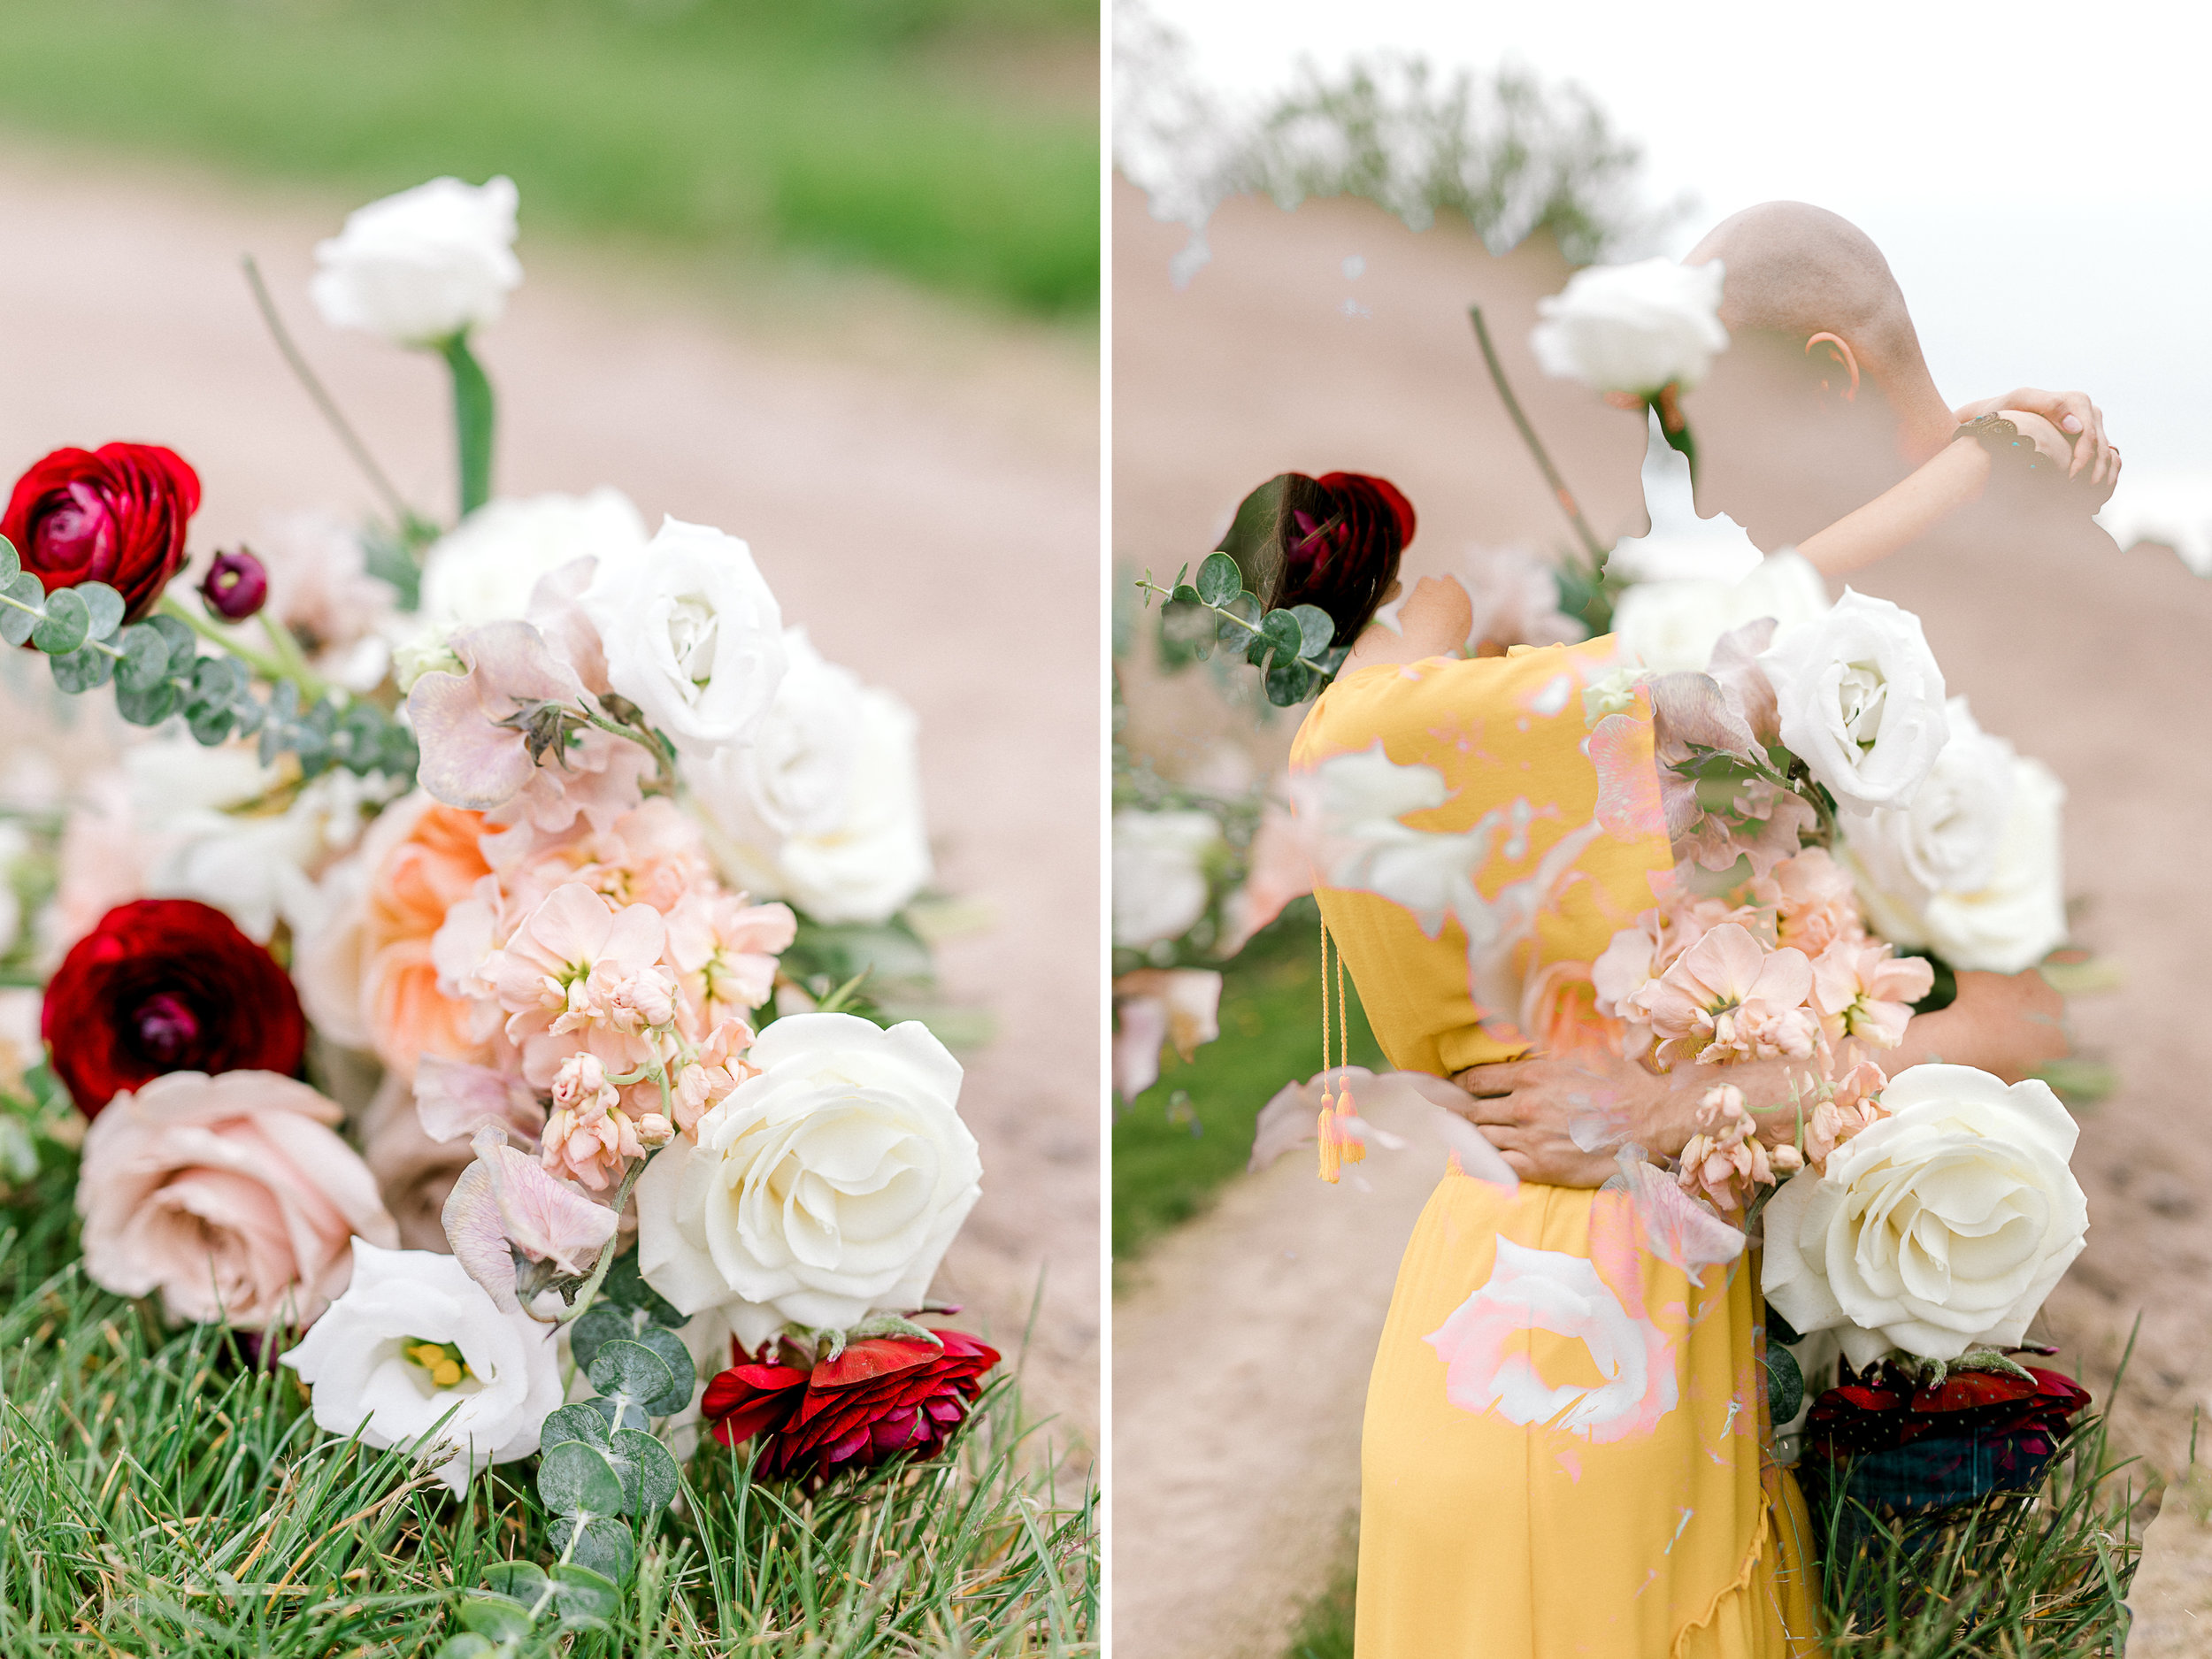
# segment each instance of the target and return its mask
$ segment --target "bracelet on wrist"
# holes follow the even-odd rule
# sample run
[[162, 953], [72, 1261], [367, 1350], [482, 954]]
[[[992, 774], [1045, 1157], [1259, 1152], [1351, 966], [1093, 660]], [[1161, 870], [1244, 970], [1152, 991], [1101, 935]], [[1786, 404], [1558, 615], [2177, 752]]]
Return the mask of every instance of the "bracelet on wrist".
[[1953, 434], [1952, 442], [1969, 439], [1978, 442], [2000, 464], [2009, 464], [2031, 472], [2047, 472], [2049, 467], [2032, 440], [2021, 432], [2015, 423], [1996, 413], [1989, 413], [1958, 426]]

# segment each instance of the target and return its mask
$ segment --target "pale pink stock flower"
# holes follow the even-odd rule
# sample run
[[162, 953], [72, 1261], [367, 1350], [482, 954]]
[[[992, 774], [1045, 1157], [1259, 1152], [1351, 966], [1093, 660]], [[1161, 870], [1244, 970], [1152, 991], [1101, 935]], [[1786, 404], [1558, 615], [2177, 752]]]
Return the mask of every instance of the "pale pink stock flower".
[[741, 1019], [732, 1018], [719, 1022], [689, 1063], [681, 1067], [674, 1081], [672, 1098], [676, 1129], [688, 1135], [695, 1128], [700, 1117], [757, 1071], [739, 1056], [755, 1041], [755, 1032]]
[[496, 998], [508, 1015], [505, 1035], [522, 1049], [524, 1078], [539, 1087], [549, 1087], [563, 1061], [581, 1048], [617, 1069], [628, 1071], [654, 1056], [641, 1036], [617, 1025], [608, 994], [657, 969], [666, 935], [662, 915], [647, 905], [629, 905], [618, 912], [601, 895], [579, 884], [557, 887], [518, 927], [501, 953], [495, 984]]
[[457, 1179], [442, 1211], [448, 1241], [465, 1271], [506, 1311], [518, 1307], [516, 1249], [535, 1261], [549, 1262], [564, 1275], [580, 1276], [589, 1272], [598, 1254], [619, 1225], [615, 1212], [549, 1175], [535, 1160], [506, 1145], [497, 1129], [484, 1129], [475, 1138], [476, 1159]]
[[1823, 1167], [1838, 1147], [1888, 1115], [1878, 1099], [1887, 1083], [1886, 1076], [1878, 1065], [1869, 1060], [1859, 1064], [1835, 1084], [1832, 1098], [1819, 1102], [1808, 1116], [1805, 1132], [1805, 1157], [1815, 1167]]
[[669, 912], [667, 956], [680, 976], [691, 1011], [703, 1029], [710, 1031], [728, 1017], [747, 1015], [767, 1001], [772, 988], [778, 956], [795, 938], [795, 916], [782, 903], [753, 904], [741, 893], [709, 891], [685, 897]]
[[603, 1113], [620, 1103], [618, 1087], [608, 1082], [604, 1065], [596, 1056], [588, 1054], [574, 1054], [563, 1062], [555, 1077], [550, 1092], [555, 1109], [574, 1114]]
[[1914, 1003], [1928, 995], [1932, 984], [1932, 965], [1924, 957], [1893, 957], [1888, 943], [1840, 939], [1831, 944], [1812, 964], [1812, 1002], [1830, 1042], [1855, 1037], [1884, 1049], [1901, 1044]]
[[1699, 1128], [1686, 1145], [1680, 1157], [1679, 1184], [1687, 1190], [1704, 1194], [1724, 1211], [1740, 1210], [1754, 1187], [1773, 1183], [1774, 1171], [1768, 1150], [1759, 1141], [1741, 1091], [1725, 1084], [1706, 1093], [1695, 1118]]
[[1817, 956], [1837, 940], [1857, 940], [1864, 935], [1851, 878], [1823, 848], [1809, 848], [1772, 867], [1771, 876], [1778, 898], [1778, 929], [1779, 942], [1799, 949], [1810, 956]]
[[1801, 1058], [1810, 1055], [1819, 1029], [1816, 1018], [1804, 1004], [1811, 990], [1811, 966], [1803, 954], [1789, 947], [1770, 951], [1743, 926], [1730, 921], [1711, 929], [1635, 998], [1638, 1011], [1661, 1040], [1656, 1056], [1663, 1066], [1686, 1056], [1705, 1064], [1780, 1056]]
[[543, 1166], [572, 1179], [596, 1192], [610, 1187], [612, 1177], [630, 1158], [642, 1156], [646, 1149], [634, 1122], [626, 1112], [595, 1096], [576, 1108], [557, 1106], [549, 1117], [540, 1152]]
[[408, 709], [422, 754], [419, 780], [429, 795], [449, 805], [480, 811], [502, 806], [516, 795], [540, 769], [526, 715], [549, 704], [576, 707], [584, 692], [573, 671], [554, 656], [535, 627], [517, 619], [485, 624], [453, 636], [449, 647], [465, 667], [462, 674], [434, 670], [419, 679], [408, 697]]

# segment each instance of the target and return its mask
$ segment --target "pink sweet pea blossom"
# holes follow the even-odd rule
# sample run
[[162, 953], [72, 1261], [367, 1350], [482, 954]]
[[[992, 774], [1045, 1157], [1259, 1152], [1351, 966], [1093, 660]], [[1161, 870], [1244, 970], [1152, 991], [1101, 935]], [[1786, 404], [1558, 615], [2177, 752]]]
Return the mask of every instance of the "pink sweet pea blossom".
[[1914, 1003], [1928, 995], [1932, 983], [1932, 965], [1922, 957], [1893, 958], [1888, 943], [1838, 939], [1812, 963], [1812, 1003], [1831, 1043], [1854, 1037], [1885, 1049], [1901, 1044]]
[[442, 1215], [448, 1240], [463, 1268], [506, 1311], [518, 1307], [516, 1249], [534, 1260], [549, 1262], [564, 1275], [588, 1274], [600, 1250], [618, 1228], [617, 1213], [548, 1174], [534, 1159], [506, 1145], [498, 1129], [479, 1131], [474, 1144], [477, 1158], [456, 1182]]
[[1712, 928], [1635, 997], [1635, 1015], [1647, 1021], [1660, 1042], [1656, 1056], [1663, 1066], [1686, 1056], [1701, 1064], [1810, 1055], [1819, 1029], [1815, 1014], [1804, 1005], [1811, 989], [1811, 965], [1802, 953], [1788, 947], [1769, 952], [1747, 928], [1728, 921]]
[[432, 796], [449, 805], [480, 811], [499, 807], [516, 795], [539, 769], [540, 755], [557, 755], [562, 741], [549, 709], [577, 706], [584, 691], [573, 671], [554, 656], [535, 627], [520, 621], [503, 619], [455, 635], [449, 645], [466, 672], [430, 671], [417, 680], [407, 703], [421, 752], [419, 783]]

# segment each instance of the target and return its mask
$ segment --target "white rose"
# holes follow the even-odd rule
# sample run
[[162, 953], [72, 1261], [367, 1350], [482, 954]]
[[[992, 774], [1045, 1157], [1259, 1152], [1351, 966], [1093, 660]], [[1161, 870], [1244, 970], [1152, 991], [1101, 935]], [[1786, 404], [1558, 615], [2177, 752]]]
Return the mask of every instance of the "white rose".
[[1139, 949], [1181, 936], [1205, 914], [1210, 896], [1204, 860], [1224, 841], [1218, 823], [1209, 814], [1195, 810], [1152, 812], [1127, 808], [1116, 811], [1112, 822], [1113, 941], [1117, 946]]
[[648, 544], [647, 530], [636, 508], [620, 491], [604, 486], [581, 497], [555, 494], [489, 502], [432, 545], [425, 558], [418, 618], [409, 618], [410, 626], [437, 643], [465, 627], [525, 616], [538, 580], [584, 557], [618, 558], [637, 554]]
[[1730, 337], [1717, 318], [1724, 278], [1720, 261], [1686, 266], [1662, 256], [1625, 265], [1589, 267], [1576, 273], [1560, 295], [1538, 300], [1540, 320], [1530, 339], [1540, 366], [1551, 376], [1576, 379], [1596, 389], [1651, 396], [1671, 382], [1686, 390], [1705, 378], [1715, 355], [1727, 347]]
[[453, 1256], [427, 1251], [384, 1249], [355, 1238], [351, 1284], [281, 1360], [312, 1387], [312, 1417], [322, 1430], [378, 1448], [417, 1445], [457, 1495], [464, 1492], [473, 1473], [492, 1463], [514, 1461], [536, 1452], [544, 1419], [563, 1402], [556, 1326], [537, 1322], [522, 1308], [503, 1313]]
[[1883, 895], [1891, 895], [1887, 908], [1903, 907], [1916, 913], [1935, 891], [1971, 891], [1987, 886], [2009, 816], [2014, 782], [2012, 746], [1982, 731], [1963, 697], [1955, 697], [1946, 707], [1951, 735], [1924, 781], [1906, 803], [1844, 818], [1842, 829], [1857, 872]]
[[749, 739], [774, 701], [787, 664], [780, 608], [743, 541], [717, 529], [668, 518], [644, 549], [603, 557], [580, 601], [604, 644], [609, 684], [680, 746], [713, 747]]
[[861, 693], [858, 762], [838, 826], [823, 834], [793, 836], [779, 854], [782, 889], [788, 898], [818, 921], [872, 923], [886, 921], [926, 885], [933, 871], [921, 794], [918, 749], [919, 719], [905, 703], [888, 690], [868, 686]]
[[1849, 813], [1908, 802], [1924, 780], [1948, 738], [1944, 680], [1916, 616], [1886, 601], [1847, 589], [1822, 618], [1784, 636], [1757, 658], [1777, 693], [1782, 741]]
[[522, 269], [513, 255], [518, 196], [512, 180], [502, 175], [478, 188], [446, 176], [360, 208], [349, 215], [340, 236], [319, 242], [311, 294], [324, 319], [333, 326], [361, 329], [402, 345], [431, 346], [499, 318], [508, 294], [522, 280]]
[[1778, 1190], [1765, 1210], [1764, 1294], [1801, 1333], [1836, 1328], [1851, 1364], [1863, 1369], [1896, 1348], [1925, 1358], [1954, 1360], [1973, 1347], [2017, 1345], [2053, 1286], [2085, 1246], [2085, 1197], [2067, 1164], [2078, 1133], [2074, 1120], [2047, 1086], [2034, 1079], [2008, 1087], [1989, 1073], [1962, 1066], [1924, 1064], [1900, 1073], [1880, 1096], [1888, 1115], [1831, 1154], [1824, 1174], [1808, 1167]]
[[651, 1286], [687, 1315], [721, 1306], [749, 1348], [770, 1339], [784, 1324], [848, 1329], [874, 1310], [912, 1311], [923, 1303], [941, 1258], [980, 1194], [977, 1142], [956, 1112], [961, 1066], [924, 1025], [910, 1021], [886, 1030], [850, 1015], [822, 1013], [788, 1016], [771, 1024], [744, 1057], [761, 1069], [699, 1120], [695, 1145], [681, 1137], [653, 1159], [639, 1182], [640, 1267]]
[[1613, 630], [1623, 645], [1653, 672], [1703, 672], [1720, 637], [1746, 624], [1769, 617], [1778, 623], [1776, 640], [1782, 640], [1826, 614], [1830, 607], [1825, 584], [1815, 566], [1790, 548], [1765, 558], [1738, 580], [1686, 579], [1639, 582], [1630, 587], [1615, 607]]
[[718, 751], [745, 812], [771, 837], [826, 834], [837, 830], [846, 812], [858, 768], [864, 686], [852, 672], [826, 661], [812, 645], [804, 627], [794, 626], [783, 634], [787, 668], [772, 708], [746, 747]]

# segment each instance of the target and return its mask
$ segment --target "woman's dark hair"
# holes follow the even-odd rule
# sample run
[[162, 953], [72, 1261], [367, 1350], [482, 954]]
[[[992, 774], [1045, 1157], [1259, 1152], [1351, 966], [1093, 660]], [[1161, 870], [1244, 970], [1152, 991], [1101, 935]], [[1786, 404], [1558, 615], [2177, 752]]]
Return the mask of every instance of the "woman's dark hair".
[[1413, 506], [1394, 485], [1376, 476], [1335, 472], [1317, 478], [1293, 472], [1274, 477], [1244, 498], [1219, 549], [1236, 560], [1245, 585], [1268, 611], [1310, 603], [1325, 611], [1335, 624], [1334, 645], [1350, 644], [1371, 618], [1397, 578], [1400, 556], [1416, 532]]

